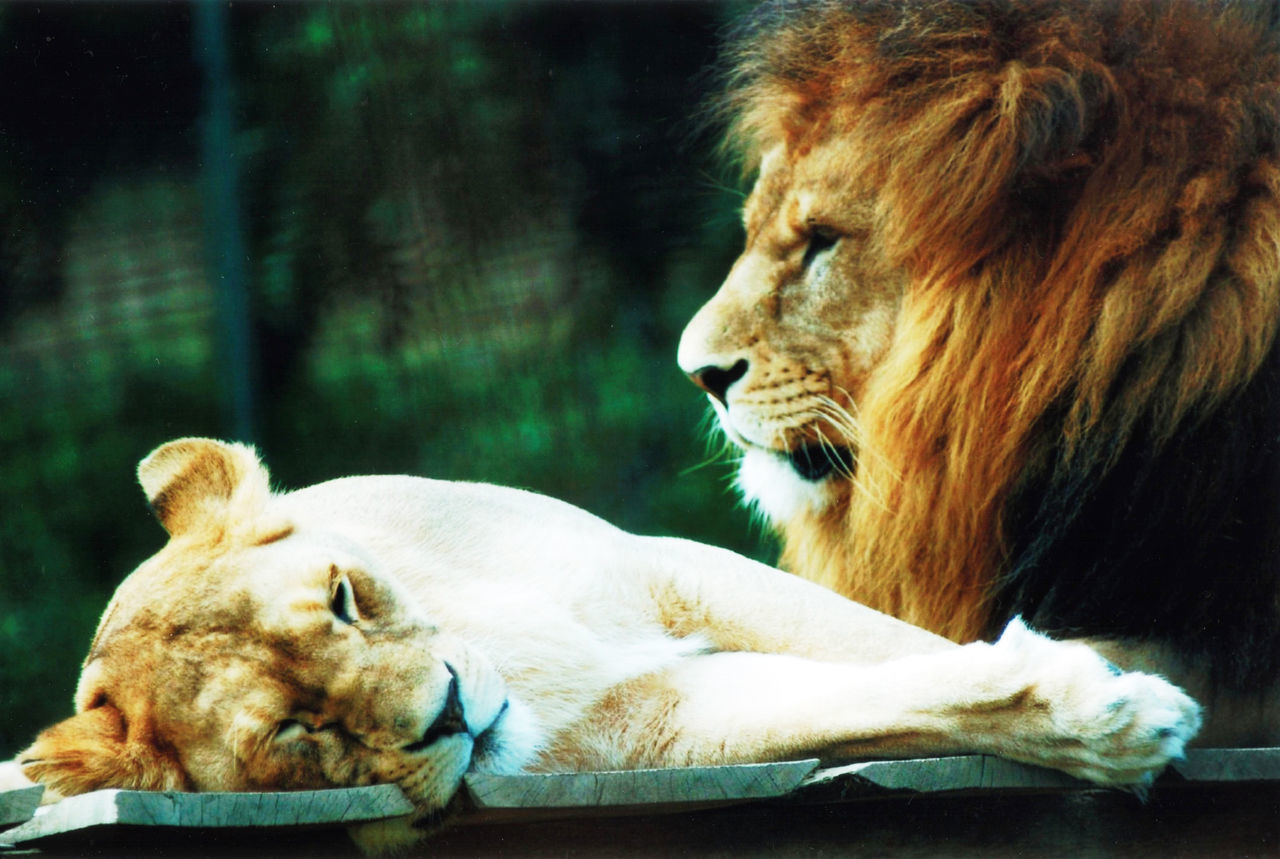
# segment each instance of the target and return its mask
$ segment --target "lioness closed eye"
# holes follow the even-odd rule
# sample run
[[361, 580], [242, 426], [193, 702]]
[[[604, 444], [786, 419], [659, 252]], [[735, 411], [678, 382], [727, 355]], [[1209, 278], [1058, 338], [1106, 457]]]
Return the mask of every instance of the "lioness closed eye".
[[1200, 724], [1198, 705], [1154, 675], [1116, 673], [1087, 647], [1044, 639], [1015, 622], [996, 644], [957, 645], [729, 552], [686, 541], [629, 535], [567, 504], [517, 490], [399, 476], [348, 477], [282, 495], [269, 492], [267, 473], [249, 447], [188, 438], [159, 447], [139, 468], [140, 482], [171, 539], [122, 583], [105, 612], [80, 676], [75, 716], [44, 731], [17, 761], [27, 776], [48, 786], [52, 798], [106, 787], [195, 790], [293, 789], [395, 782], [414, 802], [419, 833], [446, 811], [466, 771], [557, 771], [766, 761], [808, 756], [831, 758], [985, 752], [1052, 767], [1104, 784], [1143, 783], [1181, 752]]

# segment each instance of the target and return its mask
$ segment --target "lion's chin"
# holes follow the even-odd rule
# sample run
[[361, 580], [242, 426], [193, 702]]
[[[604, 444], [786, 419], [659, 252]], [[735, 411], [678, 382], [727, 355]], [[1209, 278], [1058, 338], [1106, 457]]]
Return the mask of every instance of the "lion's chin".
[[444, 828], [455, 817], [465, 810], [466, 804], [462, 791], [457, 791], [443, 808], [420, 810], [411, 815], [352, 825], [348, 829], [348, 835], [361, 853], [367, 856], [391, 856], [405, 853], [415, 845]]
[[824, 510], [836, 499], [838, 482], [827, 478], [837, 471], [833, 464], [823, 476], [805, 477], [792, 463], [790, 455], [753, 447], [746, 447], [740, 462], [736, 481], [737, 487], [747, 501], [761, 514], [775, 525], [781, 525], [804, 513], [818, 513]]

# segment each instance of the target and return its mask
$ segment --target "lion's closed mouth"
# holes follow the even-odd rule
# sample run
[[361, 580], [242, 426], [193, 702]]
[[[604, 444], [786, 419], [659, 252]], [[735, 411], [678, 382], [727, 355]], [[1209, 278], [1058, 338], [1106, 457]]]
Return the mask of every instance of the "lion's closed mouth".
[[786, 454], [788, 461], [797, 474], [805, 480], [816, 482], [837, 471], [847, 475], [852, 474], [856, 460], [856, 455], [850, 448], [830, 445], [806, 445], [790, 451]]

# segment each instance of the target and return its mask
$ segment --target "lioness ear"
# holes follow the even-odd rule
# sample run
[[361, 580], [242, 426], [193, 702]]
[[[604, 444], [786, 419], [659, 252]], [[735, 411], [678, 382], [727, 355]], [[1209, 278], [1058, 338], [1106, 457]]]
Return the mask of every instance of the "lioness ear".
[[189, 531], [200, 521], [212, 516], [223, 522], [233, 510], [246, 515], [262, 505], [269, 493], [269, 476], [251, 447], [207, 439], [189, 438], [169, 442], [156, 449], [139, 464], [138, 477], [152, 509], [170, 535], [177, 536]]
[[107, 788], [146, 790], [190, 790], [189, 780], [178, 761], [170, 754], [163, 753], [146, 740], [128, 736], [123, 715], [112, 705], [103, 705], [76, 715], [43, 731], [29, 748], [19, 754], [17, 761], [26, 777], [41, 784], [58, 796], [67, 796]]

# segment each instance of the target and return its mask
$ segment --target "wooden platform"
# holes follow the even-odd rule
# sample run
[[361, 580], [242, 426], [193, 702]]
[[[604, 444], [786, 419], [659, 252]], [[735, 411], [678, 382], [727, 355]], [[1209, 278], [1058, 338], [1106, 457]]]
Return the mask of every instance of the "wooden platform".
[[[1096, 789], [1061, 774], [986, 756], [867, 762], [823, 770], [813, 761], [748, 766], [561, 775], [469, 776], [465, 788], [471, 808], [447, 830], [422, 845], [419, 856], [652, 856], [656, 854], [714, 856], [1177, 856], [1280, 855], [1280, 749], [1195, 751], [1160, 778], [1145, 801], [1129, 792]], [[182, 855], [353, 856], [344, 832], [346, 824], [403, 815], [410, 807], [396, 787], [383, 786], [348, 790], [273, 794], [196, 794], [100, 791], [34, 810], [38, 789], [0, 795], [0, 857], [20, 851], [70, 855]]]

